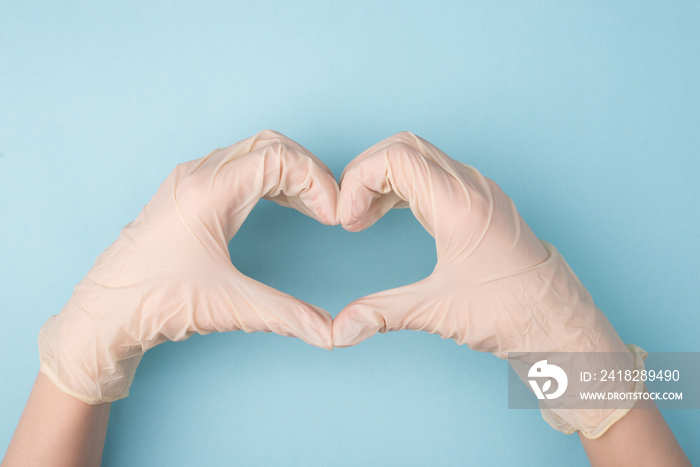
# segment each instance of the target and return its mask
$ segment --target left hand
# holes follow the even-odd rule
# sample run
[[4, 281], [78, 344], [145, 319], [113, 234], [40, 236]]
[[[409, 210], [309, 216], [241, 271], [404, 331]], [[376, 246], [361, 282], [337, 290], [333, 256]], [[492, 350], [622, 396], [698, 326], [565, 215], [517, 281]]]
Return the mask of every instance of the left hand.
[[116, 241], [100, 255], [87, 275], [75, 288], [73, 295], [61, 313], [50, 318], [39, 333], [41, 369], [62, 391], [90, 404], [113, 401], [127, 396], [137, 366], [145, 351], [167, 340], [181, 341], [196, 333], [203, 334], [236, 330], [273, 332], [296, 337], [316, 346], [331, 349], [332, 319], [327, 312], [267, 286], [240, 273], [231, 262], [228, 244], [259, 199], [265, 198], [296, 209], [328, 225], [338, 224], [336, 206], [338, 186], [330, 170], [306, 149], [277, 132], [265, 130], [232, 146], [214, 151], [205, 157], [178, 165], [136, 219], [125, 227]]

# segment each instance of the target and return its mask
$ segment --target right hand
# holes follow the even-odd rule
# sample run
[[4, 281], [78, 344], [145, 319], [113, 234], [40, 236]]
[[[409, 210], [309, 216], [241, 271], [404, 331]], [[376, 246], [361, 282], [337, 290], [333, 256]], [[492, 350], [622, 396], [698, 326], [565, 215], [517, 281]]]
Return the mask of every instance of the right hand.
[[[623, 365], [628, 365], [630, 353], [604, 315], [595, 305], [589, 293], [553, 246], [538, 239], [519, 214], [510, 198], [496, 184], [473, 168], [453, 160], [433, 145], [413, 134], [404, 132], [393, 136], [369, 148], [347, 166], [342, 177], [339, 204], [340, 223], [348, 231], [359, 231], [367, 228], [393, 207], [409, 206], [416, 217], [436, 241], [437, 263], [434, 270], [427, 278], [412, 284], [363, 297], [346, 306], [333, 321], [333, 340], [336, 347], [352, 346], [377, 333], [404, 329], [422, 330], [452, 339], [473, 349], [505, 358], [512, 352], [521, 356], [509, 361], [521, 378], [526, 378], [527, 369], [534, 363], [524, 352], [583, 352], [591, 356], [596, 352], [619, 352], [611, 355], [623, 355]], [[543, 415], [554, 428], [569, 433], [579, 429], [587, 437], [598, 437], [630, 408], [618, 405], [598, 410], [569, 410], [578, 407], [565, 396], [556, 401], [566, 410], [543, 410]], [[635, 356], [630, 364], [639, 369], [643, 357]], [[638, 386], [626, 384], [623, 391], [639, 391]]]
[[403, 329], [422, 330], [455, 340], [475, 350], [494, 353], [503, 359], [510, 352], [537, 351], [620, 351], [624, 346], [604, 315], [596, 308], [589, 294], [552, 245], [539, 240], [518, 213], [512, 201], [495, 182], [485, 177], [475, 169], [452, 159], [430, 143], [411, 133], [402, 132], [369, 148], [347, 166], [342, 176], [339, 206], [340, 223], [348, 231], [359, 231], [367, 228], [393, 207], [409, 206], [416, 217], [436, 241], [437, 263], [432, 274], [417, 283], [367, 296], [351, 303], [334, 319], [334, 345], [341, 347], [354, 345], [376, 333]]

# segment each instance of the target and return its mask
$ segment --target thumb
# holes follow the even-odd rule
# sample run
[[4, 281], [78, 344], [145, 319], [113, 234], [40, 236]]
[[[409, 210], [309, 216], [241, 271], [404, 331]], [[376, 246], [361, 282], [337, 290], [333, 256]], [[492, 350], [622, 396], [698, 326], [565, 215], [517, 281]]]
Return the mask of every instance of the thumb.
[[397, 331], [406, 329], [418, 331], [423, 330], [432, 333], [438, 332], [439, 327], [450, 307], [445, 296], [441, 294], [430, 293], [433, 288], [431, 285], [432, 279], [429, 277], [418, 282], [397, 288], [384, 291], [363, 297], [347, 305], [333, 320], [333, 347], [347, 347], [355, 345], [379, 332]]
[[332, 350], [332, 318], [328, 312], [248, 277], [236, 270], [225, 281], [220, 281], [215, 290], [209, 290], [207, 300], [195, 312], [198, 319], [197, 327], [206, 332], [223, 332], [241, 330], [249, 333], [258, 331], [271, 332], [285, 336], [297, 337], [309, 344]]

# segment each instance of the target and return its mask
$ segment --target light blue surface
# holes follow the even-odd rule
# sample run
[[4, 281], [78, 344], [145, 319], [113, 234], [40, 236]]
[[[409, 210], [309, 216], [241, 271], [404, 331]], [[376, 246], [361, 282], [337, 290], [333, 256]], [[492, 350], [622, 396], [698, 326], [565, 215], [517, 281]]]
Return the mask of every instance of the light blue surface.
[[[537, 234], [557, 246], [624, 339], [652, 351], [700, 351], [699, 184], [700, 162], [700, 9], [697, 2], [412, 2], [404, 1], [190, 2], [174, 1], [70, 2], [0, 1], [0, 311], [3, 332], [0, 341], [0, 453], [6, 449], [38, 369], [37, 333], [46, 318], [59, 311], [99, 253], [140, 210], [175, 165], [268, 128], [279, 130], [308, 147], [339, 175], [346, 163], [366, 147], [400, 130], [412, 130], [499, 183]], [[111, 466], [203, 465], [587, 465], [578, 438], [553, 431], [535, 411], [507, 410], [506, 363], [428, 334], [406, 332], [377, 336], [356, 347], [325, 352], [293, 339], [265, 334], [198, 335], [185, 342], [164, 344], [146, 353], [128, 398], [113, 405], [103, 464]], [[360, 295], [420, 279], [433, 269], [435, 245], [407, 210], [392, 213], [365, 233], [353, 234], [321, 225], [293, 211], [262, 202], [231, 244], [233, 262], [251, 276], [336, 313]], [[700, 464], [698, 411], [667, 411], [664, 415], [691, 459]]]

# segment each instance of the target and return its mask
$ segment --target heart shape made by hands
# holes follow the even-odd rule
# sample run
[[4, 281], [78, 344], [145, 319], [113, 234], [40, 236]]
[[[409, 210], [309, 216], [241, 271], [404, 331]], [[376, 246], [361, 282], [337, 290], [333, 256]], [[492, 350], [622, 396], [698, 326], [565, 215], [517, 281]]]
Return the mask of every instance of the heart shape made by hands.
[[[408, 132], [399, 133], [367, 149], [346, 166], [339, 185], [328, 168], [306, 148], [276, 132], [266, 130], [232, 146], [215, 150], [205, 157], [178, 165], [139, 215], [98, 258], [61, 313], [49, 319], [40, 332], [41, 370], [63, 391], [91, 404], [125, 398], [143, 352], [165, 341], [181, 341], [192, 335], [239, 330], [264, 331], [298, 337], [309, 343], [326, 348], [352, 346], [378, 332], [406, 329], [427, 331], [503, 358], [509, 353], [536, 350], [597, 351], [624, 351], [624, 344], [555, 248], [537, 238], [498, 185], [471, 167], [454, 160], [424, 139]], [[437, 262], [431, 274], [418, 282], [355, 299], [333, 319], [326, 312], [240, 273], [231, 261], [227, 245], [261, 197], [295, 209], [327, 225], [339, 224], [350, 232], [364, 231], [393, 207], [408, 207], [429, 234], [435, 238]]]

